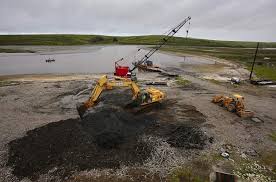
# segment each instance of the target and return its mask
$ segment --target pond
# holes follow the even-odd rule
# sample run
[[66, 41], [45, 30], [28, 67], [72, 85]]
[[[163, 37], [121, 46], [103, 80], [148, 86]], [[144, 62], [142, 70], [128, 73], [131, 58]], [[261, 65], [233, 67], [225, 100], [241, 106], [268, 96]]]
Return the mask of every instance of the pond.
[[[132, 62], [136, 61], [142, 58], [149, 50], [143, 49], [138, 51], [141, 47], [145, 48], [145, 46], [133, 46], [128, 45], [124, 46], [24, 46], [7, 46], [3, 48], [20, 48], [37, 51], [34, 53], [0, 53], [0, 75], [27, 74], [36, 74], [59, 73], [110, 73], [114, 71], [114, 63], [121, 58], [124, 57], [124, 61], [120, 62], [121, 65], [127, 65], [132, 67]], [[186, 64], [213, 64], [213, 62], [209, 60], [200, 58], [175, 56], [174, 55], [157, 52], [149, 59], [154, 62], [154, 64], [165, 67], [170, 66], [176, 66]], [[55, 59], [55, 62], [47, 63], [46, 59]]]

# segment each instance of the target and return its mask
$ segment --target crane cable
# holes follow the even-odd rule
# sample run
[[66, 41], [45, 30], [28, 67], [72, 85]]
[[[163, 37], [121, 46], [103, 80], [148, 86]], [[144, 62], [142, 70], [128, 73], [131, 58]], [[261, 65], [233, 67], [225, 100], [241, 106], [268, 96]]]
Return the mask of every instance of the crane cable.
[[191, 23], [190, 24], [190, 20], [189, 19], [188, 27], [186, 31], [186, 40], [188, 37], [189, 31]]
[[137, 52], [139, 52], [141, 48], [140, 47], [137, 51], [136, 49], [130, 52], [130, 53], [123, 57], [117, 60], [116, 62], [121, 62], [119, 61], [128, 60], [126, 59], [132, 57], [132, 56], [137, 54]]
[[[180, 28], [179, 29], [180, 25], [182, 27], [185, 23], [182, 25], [182, 23], [186, 20], [183, 20], [183, 21], [167, 31], [162, 34], [162, 35], [166, 35], [164, 36], [166, 37], [171, 35], [168, 33], [173, 32], [174, 32], [175, 29], [179, 28], [178, 31]], [[136, 58], [137, 53], [143, 48], [138, 48], [137, 51], [135, 50], [127, 55], [128, 56], [123, 57], [120, 59], [118, 59], [115, 63], [122, 61], [131, 56], [134, 55], [135, 60]], [[188, 17], [188, 23], [189, 21], [188, 27], [186, 31], [186, 39], [187, 37], [189, 32], [190, 26], [190, 17]], [[165, 40], [165, 38], [162, 39], [160, 39], [158, 43], [154, 46], [158, 49], [158, 48], [162, 42], [160, 42]], [[176, 33], [175, 31], [174, 35]], [[167, 41], [168, 40], [164, 41], [167, 42]]]
[[137, 67], [138, 65], [142, 64], [146, 61], [147, 61], [149, 57], [150, 57], [164, 45], [166, 44], [166, 42], [170, 40], [174, 35], [175, 34], [192, 18], [189, 16], [180, 23], [175, 27], [167, 34], [165, 38], [161, 39], [163, 40], [162, 42], [158, 44], [153, 48], [146, 54], [145, 54], [143, 58], [136, 62], [133, 62], [134, 67], [130, 70], [130, 72], [134, 71]]

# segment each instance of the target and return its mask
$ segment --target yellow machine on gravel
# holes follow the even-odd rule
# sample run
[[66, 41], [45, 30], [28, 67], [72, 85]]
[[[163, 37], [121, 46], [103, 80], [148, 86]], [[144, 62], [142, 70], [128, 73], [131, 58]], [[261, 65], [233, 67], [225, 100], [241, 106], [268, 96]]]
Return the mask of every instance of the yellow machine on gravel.
[[245, 110], [244, 99], [244, 97], [240, 95], [236, 94], [234, 94], [234, 95], [230, 97], [221, 95], [215, 96], [212, 100], [212, 102], [217, 104], [220, 106], [225, 107], [228, 111], [232, 112], [236, 112], [237, 115], [241, 117], [253, 117], [254, 113], [251, 111]]
[[140, 89], [136, 83], [130, 79], [127, 78], [117, 77], [114, 79], [109, 80], [106, 75], [103, 75], [97, 82], [96, 86], [95, 87], [91, 93], [90, 98], [85, 102], [77, 107], [78, 113], [82, 119], [85, 113], [88, 108], [92, 107], [98, 103], [98, 99], [103, 91], [106, 90], [110, 90], [117, 87], [121, 88], [124, 87], [130, 87], [132, 91], [133, 95], [132, 101], [131, 105], [139, 107], [140, 106], [144, 106], [159, 102], [160, 102], [165, 98], [165, 94], [161, 91], [155, 88], [148, 88], [144, 90], [140, 90]]

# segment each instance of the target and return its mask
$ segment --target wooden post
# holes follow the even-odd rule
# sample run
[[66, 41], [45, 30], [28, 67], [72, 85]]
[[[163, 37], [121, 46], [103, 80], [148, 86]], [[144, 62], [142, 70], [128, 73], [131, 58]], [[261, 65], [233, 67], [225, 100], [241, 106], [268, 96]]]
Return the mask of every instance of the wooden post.
[[252, 65], [251, 71], [249, 79], [251, 81], [253, 71], [256, 59], [258, 51], [259, 46], [259, 42], [258, 41], [257, 45], [254, 58]]

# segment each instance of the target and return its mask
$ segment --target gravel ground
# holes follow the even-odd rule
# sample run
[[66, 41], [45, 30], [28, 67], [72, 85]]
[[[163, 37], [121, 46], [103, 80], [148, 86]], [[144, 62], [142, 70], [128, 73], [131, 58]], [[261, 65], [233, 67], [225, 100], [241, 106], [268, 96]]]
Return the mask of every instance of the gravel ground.
[[[151, 80], [152, 78], [168, 81], [169, 86], [159, 88], [167, 93], [167, 99], [175, 101], [171, 103], [169, 109], [161, 110], [163, 111], [154, 117], [162, 118], [161, 123], [165, 123], [168, 128], [170, 123], [175, 121], [184, 122], [185, 126], [199, 127], [201, 131], [211, 139], [211, 143], [202, 149], [191, 149], [183, 148], [179, 142], [183, 140], [181, 134], [187, 132], [185, 128], [176, 129], [176, 134], [169, 134], [173, 137], [167, 141], [171, 147], [180, 147], [180, 153], [185, 153], [183, 163], [192, 161], [206, 155], [210, 157], [217, 155], [223, 150], [230, 152], [230, 157], [239, 156], [244, 154], [252, 160], [262, 160], [265, 152], [275, 154], [276, 148], [275, 142], [269, 137], [276, 128], [276, 95], [275, 88], [259, 87], [254, 86], [244, 83], [239, 86], [232, 85], [227, 83], [216, 83], [198, 78], [199, 77], [181, 72], [182, 76], [192, 83], [186, 86], [178, 85], [172, 80], [168, 80], [164, 77], [160, 77], [157, 73], [144, 73], [139, 75], [140, 84], [143, 85], [143, 81]], [[17, 181], [23, 177], [30, 176], [26, 174], [16, 176], [12, 172], [15, 167], [7, 166], [9, 155], [9, 144], [23, 139], [27, 132], [36, 128], [45, 127], [52, 123], [62, 120], [78, 120], [78, 116], [75, 107], [76, 103], [85, 100], [88, 96], [90, 90], [84, 90], [91, 86], [99, 75], [75, 75], [55, 76], [44, 75], [42, 76], [22, 76], [14, 78], [7, 78], [5, 85], [0, 87], [0, 151], [0, 181]], [[217, 94], [230, 94], [232, 93], [239, 93], [245, 97], [246, 108], [255, 112], [255, 116], [261, 122], [255, 122], [249, 119], [243, 119], [210, 102], [213, 96]], [[227, 172], [232, 172], [223, 164], [230, 162], [223, 159], [215, 160], [210, 163], [210, 170], [217, 169]], [[36, 178], [28, 177], [31, 179], [41, 181], [57, 181], [57, 178], [50, 178], [49, 175], [54, 168], [54, 164], [47, 174], [47, 167], [43, 174], [39, 172]], [[80, 170], [74, 173], [72, 179], [81, 179], [79, 175], [93, 179], [96, 175], [90, 175], [91, 171], [84, 172]], [[269, 161], [267, 168], [273, 168], [272, 164], [276, 161]], [[104, 101], [108, 99], [108, 94], [103, 94]], [[106, 173], [97, 172], [101, 175], [106, 177]], [[46, 134], [40, 137], [52, 137]], [[70, 180], [71, 173], [65, 179]], [[82, 91], [84, 92], [78, 96], [75, 96]], [[144, 168], [140, 174], [145, 173]], [[24, 145], [18, 145], [23, 149]], [[195, 155], [186, 155], [188, 154], [195, 153]], [[25, 145], [30, 145], [30, 143], [25, 143]], [[120, 95], [116, 98], [120, 99]], [[154, 130], [150, 133], [154, 134]], [[160, 137], [157, 133], [156, 136]]]

